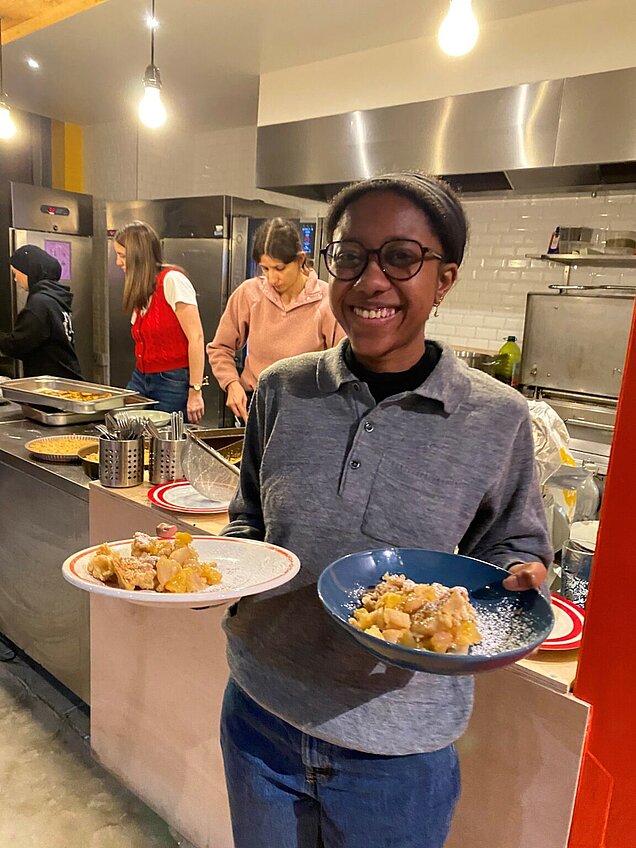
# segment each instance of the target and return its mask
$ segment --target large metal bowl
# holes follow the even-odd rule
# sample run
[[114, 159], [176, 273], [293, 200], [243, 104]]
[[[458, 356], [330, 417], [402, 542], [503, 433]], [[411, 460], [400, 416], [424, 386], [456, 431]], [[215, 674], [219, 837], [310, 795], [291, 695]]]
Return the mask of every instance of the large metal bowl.
[[[210, 431], [203, 431], [188, 431], [181, 461], [183, 473], [194, 489], [205, 497], [217, 501], [227, 501], [233, 496], [238, 484], [239, 474], [238, 468], [231, 463], [203, 439], [209, 438]], [[230, 434], [229, 443], [241, 432], [237, 429]]]

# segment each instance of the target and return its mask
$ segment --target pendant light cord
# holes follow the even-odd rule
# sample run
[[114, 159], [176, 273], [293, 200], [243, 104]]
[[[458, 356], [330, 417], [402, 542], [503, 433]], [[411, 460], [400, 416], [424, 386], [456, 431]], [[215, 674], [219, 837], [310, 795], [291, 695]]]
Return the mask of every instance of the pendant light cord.
[[154, 68], [154, 44], [155, 22], [155, 0], [151, 0], [151, 19], [152, 23], [151, 30], [151, 64]]
[[3, 51], [2, 42], [2, 17], [0, 17], [0, 100], [2, 100], [4, 95], [3, 80], [3, 62], [2, 49]]

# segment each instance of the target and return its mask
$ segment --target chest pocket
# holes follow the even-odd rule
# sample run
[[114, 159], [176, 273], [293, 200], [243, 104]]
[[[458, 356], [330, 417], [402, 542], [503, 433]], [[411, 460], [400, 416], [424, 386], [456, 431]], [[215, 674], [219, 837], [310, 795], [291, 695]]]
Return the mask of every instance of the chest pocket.
[[413, 468], [404, 466], [385, 456], [378, 466], [362, 521], [362, 530], [366, 535], [383, 543], [401, 547], [419, 547], [452, 552], [464, 535], [477, 512], [482, 495], [466, 482], [445, 478], [433, 472], [416, 475]]

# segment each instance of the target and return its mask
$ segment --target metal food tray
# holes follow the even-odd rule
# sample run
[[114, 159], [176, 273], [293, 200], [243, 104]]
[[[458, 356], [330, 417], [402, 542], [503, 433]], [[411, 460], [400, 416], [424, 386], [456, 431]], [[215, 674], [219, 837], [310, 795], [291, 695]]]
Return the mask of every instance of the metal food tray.
[[[135, 394], [135, 391], [79, 381], [47, 376], [14, 379], [1, 385], [2, 393], [5, 398], [21, 404], [46, 406], [69, 412], [88, 414], [113, 409], [121, 406], [125, 398]], [[72, 400], [65, 398], [42, 394], [42, 389], [70, 391], [85, 391], [108, 394], [101, 399], [86, 401]]]
[[[103, 420], [105, 412], [101, 411], [86, 414], [69, 412], [57, 409], [53, 409], [49, 412], [43, 409], [37, 408], [27, 404], [20, 404], [25, 417], [49, 426], [68, 426], [74, 424], [84, 424]], [[116, 411], [124, 410], [143, 410], [154, 405], [157, 402], [139, 395], [133, 395], [124, 399], [122, 407], [118, 407]]]

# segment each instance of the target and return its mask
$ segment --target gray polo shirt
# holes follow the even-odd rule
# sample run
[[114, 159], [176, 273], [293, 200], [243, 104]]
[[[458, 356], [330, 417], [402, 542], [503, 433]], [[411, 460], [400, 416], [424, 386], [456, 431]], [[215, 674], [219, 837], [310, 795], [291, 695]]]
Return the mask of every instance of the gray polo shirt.
[[351, 552], [390, 545], [459, 552], [507, 567], [513, 563], [540, 560], [549, 565], [552, 555], [535, 471], [533, 442], [527, 403], [517, 392], [459, 361], [446, 345], [432, 374], [415, 391], [401, 393], [376, 404], [367, 387], [347, 369], [342, 342], [338, 347], [281, 361], [263, 372], [250, 411], [243, 454], [239, 491], [232, 502], [226, 535], [264, 539], [294, 551], [301, 559], [301, 571], [292, 582], [270, 593], [242, 599], [225, 621], [230, 670], [237, 683], [261, 706], [308, 734], [345, 747], [378, 754], [402, 755], [438, 749], [459, 738], [472, 710], [473, 682], [471, 677], [447, 677], [411, 672], [381, 662], [347, 635], [322, 609], [316, 590], [317, 577], [330, 562]]

